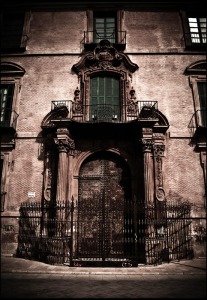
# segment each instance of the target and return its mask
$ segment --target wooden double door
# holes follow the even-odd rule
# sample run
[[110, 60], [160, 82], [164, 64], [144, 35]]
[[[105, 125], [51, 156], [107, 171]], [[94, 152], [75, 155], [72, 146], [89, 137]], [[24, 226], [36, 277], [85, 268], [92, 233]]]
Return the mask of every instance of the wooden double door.
[[131, 198], [131, 180], [128, 166], [125, 161], [115, 154], [107, 152], [100, 152], [91, 156], [81, 167], [79, 179], [79, 194], [77, 214], [77, 232], [76, 257], [83, 262], [88, 263], [107, 265], [114, 264], [122, 264], [134, 257], [134, 223], [133, 208]]

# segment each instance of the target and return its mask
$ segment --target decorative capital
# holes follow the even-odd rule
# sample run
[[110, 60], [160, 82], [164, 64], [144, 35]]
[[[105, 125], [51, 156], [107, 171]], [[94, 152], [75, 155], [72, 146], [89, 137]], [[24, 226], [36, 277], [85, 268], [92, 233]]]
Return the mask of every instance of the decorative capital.
[[153, 144], [153, 141], [150, 139], [146, 139], [142, 138], [141, 140], [143, 152], [151, 152]]
[[70, 131], [66, 128], [58, 128], [57, 131], [57, 138], [54, 138], [54, 141], [55, 143], [58, 147], [59, 152], [69, 152], [69, 150], [71, 150], [75, 149], [75, 145], [74, 140], [70, 137], [69, 132]]

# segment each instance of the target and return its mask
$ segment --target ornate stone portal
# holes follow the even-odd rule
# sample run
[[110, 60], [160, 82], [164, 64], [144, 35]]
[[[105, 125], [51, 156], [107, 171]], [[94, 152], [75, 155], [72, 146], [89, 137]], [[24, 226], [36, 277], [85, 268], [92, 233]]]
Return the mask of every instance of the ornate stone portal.
[[[162, 169], [165, 146], [165, 134], [169, 126], [167, 119], [157, 109], [148, 107], [140, 120], [137, 114], [135, 90], [130, 84], [130, 78], [132, 78], [132, 73], [138, 69], [137, 65], [132, 63], [124, 53], [120, 53], [114, 48], [107, 41], [103, 41], [93, 52], [86, 53], [76, 65], [72, 68], [77, 74], [80, 80], [80, 87], [76, 87], [71, 111], [65, 106], [57, 107], [48, 114], [42, 122], [43, 136], [45, 136], [45, 161], [44, 184], [44, 201], [48, 203], [50, 202], [54, 204], [61, 201], [70, 200], [71, 190], [75, 191], [76, 199], [78, 195], [78, 185], [74, 175], [74, 164], [79, 171], [84, 160], [79, 160], [79, 157], [84, 156], [86, 152], [91, 153], [98, 151], [114, 151], [115, 148], [120, 157], [124, 151], [124, 144], [118, 140], [114, 141], [109, 128], [108, 135], [108, 140], [106, 135], [102, 136], [106, 125], [98, 125], [102, 135], [94, 134], [97, 127], [94, 123], [88, 127], [87, 120], [83, 119], [74, 119], [73, 117], [79, 115], [84, 115], [83, 106], [90, 103], [89, 90], [91, 76], [103, 74], [110, 74], [118, 76], [120, 80], [120, 103], [121, 107], [128, 105], [127, 113], [138, 117], [134, 119], [133, 127], [128, 127], [127, 123], [130, 119], [123, 119], [121, 124], [117, 124], [117, 133], [124, 128], [126, 132], [131, 128], [135, 128], [134, 133], [141, 142], [142, 148], [142, 152], [138, 149], [137, 156], [142, 156], [143, 168], [143, 186], [144, 202], [142, 201], [145, 211], [145, 219], [137, 220], [138, 215], [131, 221], [135, 227], [136, 236], [135, 241], [144, 231], [147, 238], [152, 239], [160, 228], [165, 225], [166, 218], [165, 209], [165, 196], [164, 183]], [[150, 262], [155, 253], [148, 250], [152, 245], [145, 241], [146, 250], [145, 251], [150, 257]], [[88, 138], [83, 139], [83, 130]], [[131, 160], [130, 156], [125, 156], [125, 160]], [[137, 148], [132, 143], [131, 148], [135, 147], [132, 151]], [[144, 222], [140, 228], [139, 221]], [[85, 147], [81, 144], [84, 139]], [[137, 196], [135, 201], [140, 201]], [[131, 193], [133, 196], [134, 192], [132, 189]], [[154, 220], [149, 222], [145, 220]], [[96, 140], [100, 140], [99, 144]], [[80, 137], [82, 134], [82, 141]], [[144, 223], [145, 228], [142, 227]]]

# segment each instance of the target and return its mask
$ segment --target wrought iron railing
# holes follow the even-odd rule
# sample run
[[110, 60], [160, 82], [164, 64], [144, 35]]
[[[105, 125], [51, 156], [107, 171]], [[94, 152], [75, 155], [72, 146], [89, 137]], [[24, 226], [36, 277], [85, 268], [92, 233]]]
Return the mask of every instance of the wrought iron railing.
[[156, 118], [156, 112], [158, 109], [158, 101], [141, 101], [133, 102], [133, 101], [126, 105], [113, 105], [107, 104], [87, 105], [83, 105], [79, 102], [77, 103], [72, 100], [59, 100], [57, 101], [52, 101], [51, 110], [54, 110], [61, 107], [66, 107], [68, 110], [68, 118], [70, 118], [82, 122], [98, 122], [102, 121], [111, 122], [127, 122], [138, 119], [152, 119]]
[[202, 108], [200, 109], [195, 111], [195, 112], [192, 116], [190, 121], [188, 125], [188, 127], [190, 131], [191, 136], [194, 136], [196, 132], [199, 128], [206, 128], [206, 108]]
[[8, 128], [10, 127], [16, 130], [17, 120], [18, 116], [19, 116], [16, 111], [9, 109], [3, 109], [1, 112], [0, 126], [3, 128]]
[[[88, 252], [88, 256], [86, 259], [76, 256], [77, 240], [79, 229], [77, 215], [79, 209], [78, 205], [74, 205], [73, 199], [72, 202], [64, 201], [58, 201], [55, 206], [31, 202], [22, 203], [20, 209], [18, 244], [17, 256], [30, 259], [34, 259], [51, 264], [67, 264], [70, 266], [83, 266], [92, 261], [98, 264], [100, 257], [94, 257], [92, 253]], [[137, 229], [136, 234], [132, 244], [129, 240], [124, 241], [129, 245], [136, 243], [138, 257], [133, 258], [137, 261], [143, 260], [147, 264], [152, 264], [156, 265], [166, 261], [168, 262], [179, 259], [193, 258], [193, 239], [197, 242], [204, 243], [206, 235], [205, 228], [201, 225], [202, 219], [192, 218], [192, 211], [200, 209], [191, 203], [187, 202], [181, 203], [176, 201], [172, 201], [163, 206], [163, 211], [165, 216], [161, 223], [157, 217], [156, 208], [148, 207], [137, 203], [137, 209], [135, 209], [136, 216], [134, 220], [134, 225]], [[130, 266], [131, 262], [125, 256], [121, 257], [117, 251], [112, 260], [113, 263], [121, 261], [122, 266]], [[198, 222], [201, 229], [196, 227]], [[85, 251], [90, 249], [86, 247]]]
[[87, 45], [92, 44], [98, 44], [103, 40], [108, 40], [111, 44], [115, 44], [124, 46], [125, 48], [126, 44], [126, 31], [114, 31], [110, 33], [107, 34], [101, 33], [97, 31], [84, 31], [84, 36], [82, 40], [81, 41], [81, 52]]

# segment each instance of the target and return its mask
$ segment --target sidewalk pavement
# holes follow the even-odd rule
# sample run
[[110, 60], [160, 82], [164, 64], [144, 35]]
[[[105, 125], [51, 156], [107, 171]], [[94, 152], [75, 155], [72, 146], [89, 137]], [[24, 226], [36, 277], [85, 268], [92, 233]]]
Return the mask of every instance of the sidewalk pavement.
[[174, 275], [178, 274], [199, 275], [206, 275], [206, 258], [197, 258], [185, 260], [175, 261], [168, 263], [163, 263], [157, 266], [151, 265], [138, 265], [138, 267], [124, 268], [110, 268], [78, 267], [71, 267], [64, 265], [51, 265], [36, 261], [19, 258], [11, 256], [1, 256], [1, 273], [21, 273], [44, 274], [52, 274], [85, 275], [122, 275], [126, 274], [131, 275], [151, 275], [172, 274]]

